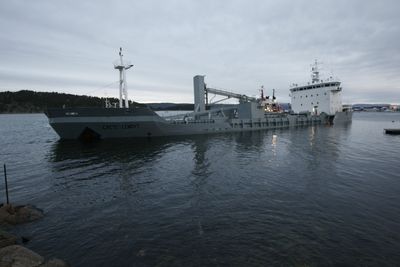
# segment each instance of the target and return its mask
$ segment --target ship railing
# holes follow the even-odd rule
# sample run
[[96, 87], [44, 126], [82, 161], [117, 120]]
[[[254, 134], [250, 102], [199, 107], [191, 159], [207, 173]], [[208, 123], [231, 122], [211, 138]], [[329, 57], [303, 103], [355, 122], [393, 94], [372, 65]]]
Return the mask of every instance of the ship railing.
[[333, 92], [338, 92], [342, 91], [342, 87], [338, 86], [339, 87], [336, 87], [330, 90]]
[[213, 119], [201, 119], [199, 120], [174, 120], [170, 121], [170, 123], [175, 124], [196, 124], [215, 123], [215, 120]]
[[221, 114], [219, 115], [225, 117], [225, 116], [224, 112], [227, 111], [237, 109], [237, 107], [235, 106], [230, 106], [232, 107], [218, 108], [212, 109], [200, 112], [192, 112], [181, 114], [174, 115], [162, 117], [167, 121], [176, 120], [185, 120], [194, 118], [200, 116], [207, 116], [211, 117], [216, 115], [214, 114]]
[[166, 120], [182, 120], [186, 117], [194, 117], [195, 112], [189, 112], [187, 113], [173, 115], [167, 116], [162, 117]]

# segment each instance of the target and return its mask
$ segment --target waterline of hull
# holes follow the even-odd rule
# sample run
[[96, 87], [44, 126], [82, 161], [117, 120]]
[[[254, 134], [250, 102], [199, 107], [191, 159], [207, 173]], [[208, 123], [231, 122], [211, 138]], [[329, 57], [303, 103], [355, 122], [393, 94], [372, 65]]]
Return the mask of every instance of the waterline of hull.
[[201, 120], [188, 122], [180, 121], [166, 121], [156, 115], [149, 118], [141, 118], [137, 117], [125, 118], [121, 120], [112, 117], [104, 118], [98, 118], [94, 117], [88, 118], [83, 117], [79, 118], [54, 118], [50, 119], [50, 124], [57, 133], [63, 139], [76, 139], [80, 138], [81, 134], [87, 129], [97, 134], [99, 138], [103, 139], [114, 138], [127, 138], [150, 137], [168, 136], [189, 135], [234, 132], [251, 131], [282, 128], [286, 128], [290, 127], [321, 124], [326, 122], [325, 116], [304, 116], [289, 115], [281, 117], [253, 120], [227, 119]]

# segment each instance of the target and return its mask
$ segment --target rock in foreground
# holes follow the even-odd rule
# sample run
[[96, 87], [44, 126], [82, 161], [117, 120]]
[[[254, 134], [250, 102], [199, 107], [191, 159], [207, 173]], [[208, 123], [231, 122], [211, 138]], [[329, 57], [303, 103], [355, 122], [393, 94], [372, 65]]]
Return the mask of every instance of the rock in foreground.
[[52, 259], [46, 262], [43, 257], [36, 253], [24, 247], [17, 245], [11, 245], [13, 246], [8, 246], [0, 249], [0, 266], [9, 267], [68, 267], [68, 264], [61, 260], [57, 259]]
[[40, 266], [44, 261], [43, 257], [28, 249], [18, 245], [13, 245], [0, 249], [0, 266], [8, 266], [12, 267], [21, 266]]
[[28, 205], [22, 206], [14, 206], [10, 204], [5, 204], [0, 206], [0, 224], [6, 223], [9, 224], [14, 224], [12, 225], [29, 222], [39, 219], [43, 217], [43, 212], [33, 206]]
[[17, 237], [4, 231], [0, 230], [0, 248], [2, 248], [8, 246], [13, 245], [17, 243]]

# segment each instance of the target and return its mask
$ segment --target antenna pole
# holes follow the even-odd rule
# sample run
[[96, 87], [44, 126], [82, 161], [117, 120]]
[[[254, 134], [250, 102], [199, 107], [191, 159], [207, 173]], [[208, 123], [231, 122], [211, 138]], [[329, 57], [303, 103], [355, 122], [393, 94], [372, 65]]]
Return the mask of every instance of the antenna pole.
[[312, 65], [312, 72], [311, 76], [312, 80], [312, 83], [319, 82], [319, 76], [318, 63], [316, 58], [315, 61], [314, 65]]
[[6, 168], [6, 164], [4, 164], [4, 171], [5, 183], [6, 199], [6, 203], [9, 204], [9, 199], [8, 188], [7, 173]]
[[124, 87], [125, 103], [125, 107], [128, 108], [129, 108], [128, 94], [127, 89], [126, 74], [126, 70], [124, 67], [123, 74]]
[[126, 65], [123, 61], [123, 59], [122, 48], [120, 47], [119, 55], [120, 57], [119, 63], [114, 65], [114, 68], [119, 70], [119, 107], [122, 108], [129, 108], [129, 104], [127, 88], [126, 75], [126, 70], [132, 67], [133, 65], [128, 64]]
[[122, 108], [123, 108], [123, 74], [123, 62], [122, 47], [120, 47], [119, 56], [120, 56], [119, 75], [120, 78], [119, 83], [119, 96], [120, 94], [119, 103], [119, 107]]

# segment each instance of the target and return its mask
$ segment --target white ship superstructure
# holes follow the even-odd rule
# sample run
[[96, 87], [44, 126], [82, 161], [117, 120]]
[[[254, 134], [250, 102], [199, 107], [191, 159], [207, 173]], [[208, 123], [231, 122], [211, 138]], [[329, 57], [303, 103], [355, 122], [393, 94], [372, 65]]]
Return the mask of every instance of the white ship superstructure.
[[302, 113], [309, 112], [316, 115], [322, 113], [332, 116], [339, 112], [343, 111], [341, 91], [342, 93], [341, 82], [330, 77], [326, 80], [321, 80], [319, 76], [318, 62], [316, 60], [312, 68], [311, 83], [300, 86], [295, 84], [290, 88], [291, 96], [291, 107], [294, 113]]

